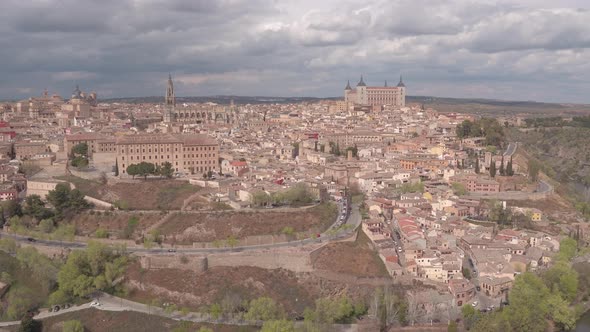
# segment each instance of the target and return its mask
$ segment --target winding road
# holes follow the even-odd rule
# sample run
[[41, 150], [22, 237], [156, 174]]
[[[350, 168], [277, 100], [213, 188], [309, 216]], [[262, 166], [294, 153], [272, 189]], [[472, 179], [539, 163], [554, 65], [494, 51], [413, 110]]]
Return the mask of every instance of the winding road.
[[[235, 247], [215, 248], [176, 248], [172, 250], [163, 248], [126, 247], [129, 253], [136, 253], [152, 255], [163, 255], [175, 253], [196, 254], [228, 253], [252, 250], [270, 249], [286, 247], [294, 247], [312, 244], [322, 243], [326, 241], [333, 241], [342, 239], [349, 236], [361, 223], [361, 216], [357, 205], [352, 205], [349, 216], [344, 224], [351, 226], [344, 228], [336, 226], [342, 213], [341, 207], [339, 204], [339, 211], [337, 219], [332, 226], [317, 238], [309, 238], [301, 240], [268, 244]], [[87, 242], [76, 242], [36, 239], [26, 236], [18, 235], [5, 232], [0, 232], [0, 237], [8, 237], [20, 242], [27, 243], [31, 245], [40, 245], [59, 248], [76, 249], [83, 249], [87, 247]]]
[[506, 157], [510, 157], [515, 153], [516, 149], [518, 146], [518, 142], [510, 142], [505, 152], [504, 151], [504, 156]]

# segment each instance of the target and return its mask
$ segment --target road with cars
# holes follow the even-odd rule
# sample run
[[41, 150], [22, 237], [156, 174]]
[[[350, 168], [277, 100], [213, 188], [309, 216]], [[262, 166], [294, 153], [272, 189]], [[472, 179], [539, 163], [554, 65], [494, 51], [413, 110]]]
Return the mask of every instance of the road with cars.
[[[234, 247], [214, 248], [155, 248], [133, 247], [126, 247], [128, 253], [137, 253], [145, 255], [166, 255], [175, 252], [190, 254], [201, 254], [228, 253], [245, 251], [291, 247], [323, 243], [342, 239], [349, 236], [360, 224], [361, 218], [357, 204], [343, 203], [337, 203], [339, 211], [338, 216], [334, 223], [323, 233], [317, 235], [317, 237], [300, 240], [267, 244]], [[36, 244], [50, 247], [70, 249], [74, 250], [79, 249], [83, 249], [87, 247], [87, 242], [79, 242], [63, 241], [40, 239], [4, 232], [0, 232], [0, 237], [8, 237], [23, 243]], [[351, 225], [348, 227], [341, 227], [345, 225]]]

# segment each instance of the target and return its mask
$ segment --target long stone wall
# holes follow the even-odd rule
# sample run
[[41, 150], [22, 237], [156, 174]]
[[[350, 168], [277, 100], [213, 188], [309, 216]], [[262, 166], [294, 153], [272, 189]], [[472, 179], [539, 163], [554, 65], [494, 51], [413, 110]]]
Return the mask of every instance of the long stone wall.
[[[282, 249], [253, 251], [233, 253], [223, 253], [204, 255], [188, 255], [183, 257], [181, 253], [158, 256], [144, 256], [140, 257], [140, 261], [143, 268], [152, 269], [175, 268], [200, 273], [205, 271], [211, 267], [221, 266], [230, 267], [249, 266], [258, 267], [266, 269], [276, 269], [280, 268], [296, 272], [309, 272], [313, 271], [310, 256], [311, 249], [288, 248], [290, 249]], [[140, 252], [135, 254], [142, 255]]]

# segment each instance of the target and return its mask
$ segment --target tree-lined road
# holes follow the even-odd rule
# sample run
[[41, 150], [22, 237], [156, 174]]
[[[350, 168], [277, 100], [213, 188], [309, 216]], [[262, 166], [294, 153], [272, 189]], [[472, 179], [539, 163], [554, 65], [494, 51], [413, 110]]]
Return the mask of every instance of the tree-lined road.
[[[343, 211], [339, 210], [338, 216], [334, 224], [317, 238], [309, 238], [295, 241], [237, 247], [215, 248], [176, 248], [172, 249], [160, 248], [127, 247], [127, 251], [131, 253], [138, 253], [152, 255], [161, 255], [172, 254], [176, 252], [188, 254], [205, 254], [238, 252], [250, 250], [255, 250], [270, 249], [288, 247], [294, 247], [322, 243], [328, 241], [333, 241], [342, 239], [349, 236], [360, 224], [361, 218], [358, 205], [352, 204], [350, 214], [343, 225], [352, 225], [346, 229], [339, 228], [335, 226], [339, 221]], [[87, 242], [76, 242], [36, 239], [25, 236], [1, 232], [0, 237], [8, 237], [20, 242], [27, 243], [32, 245], [37, 244], [51, 247], [73, 249], [83, 249], [87, 247]]]

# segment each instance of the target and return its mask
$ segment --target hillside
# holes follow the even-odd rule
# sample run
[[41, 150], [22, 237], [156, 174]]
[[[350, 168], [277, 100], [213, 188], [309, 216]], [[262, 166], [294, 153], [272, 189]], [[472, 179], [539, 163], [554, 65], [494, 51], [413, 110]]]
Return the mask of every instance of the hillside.
[[475, 98], [448, 98], [424, 96], [408, 96], [405, 103], [416, 103], [423, 104], [425, 108], [432, 108], [442, 112], [450, 112], [471, 113], [491, 115], [512, 115], [519, 114], [523, 115], [546, 116], [558, 114], [563, 116], [570, 115], [570, 116], [590, 113], [590, 105], [551, 103], [544, 103], [532, 101], [510, 101]]
[[540, 161], [543, 172], [561, 184], [555, 189], [560, 193], [570, 198], [577, 206], [579, 210], [583, 208], [583, 204], [590, 204], [590, 128], [564, 127], [560, 128], [544, 128], [528, 131], [521, 131], [513, 128], [507, 131], [511, 141], [517, 141], [522, 143], [522, 147], [526, 153]]

